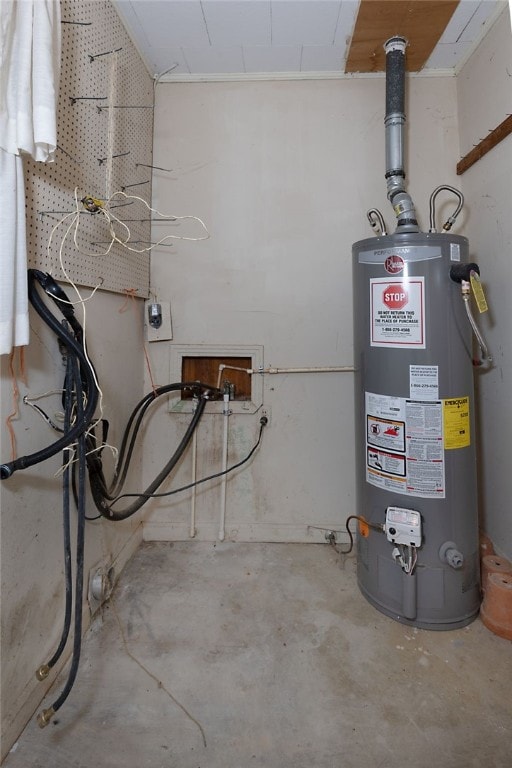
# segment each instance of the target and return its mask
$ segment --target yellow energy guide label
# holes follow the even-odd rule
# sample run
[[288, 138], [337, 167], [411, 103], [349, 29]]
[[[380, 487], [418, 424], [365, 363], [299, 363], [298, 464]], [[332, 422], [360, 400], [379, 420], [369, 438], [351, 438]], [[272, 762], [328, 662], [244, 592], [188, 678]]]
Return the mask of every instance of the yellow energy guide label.
[[464, 397], [443, 399], [443, 419], [444, 447], [446, 450], [467, 447], [471, 444], [470, 427], [470, 415], [469, 396]]

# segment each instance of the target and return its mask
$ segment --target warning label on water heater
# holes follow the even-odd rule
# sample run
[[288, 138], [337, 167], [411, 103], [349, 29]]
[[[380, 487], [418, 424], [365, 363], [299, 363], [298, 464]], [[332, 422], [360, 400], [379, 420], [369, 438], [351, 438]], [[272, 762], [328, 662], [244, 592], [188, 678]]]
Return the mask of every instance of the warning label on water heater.
[[[372, 485], [409, 496], [428, 498], [445, 498], [445, 471], [443, 425], [443, 402], [439, 400], [416, 400], [376, 394], [367, 392], [365, 396], [366, 424], [366, 481]], [[446, 408], [444, 415], [446, 421]]]
[[370, 280], [370, 344], [375, 347], [418, 348], [425, 349], [425, 300], [424, 277], [394, 279], [376, 278]]

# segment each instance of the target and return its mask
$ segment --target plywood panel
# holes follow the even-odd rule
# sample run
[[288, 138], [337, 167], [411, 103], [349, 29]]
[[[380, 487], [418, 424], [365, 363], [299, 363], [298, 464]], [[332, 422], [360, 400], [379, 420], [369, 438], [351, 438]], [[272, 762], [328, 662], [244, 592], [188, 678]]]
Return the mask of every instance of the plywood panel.
[[[196, 357], [182, 357], [182, 381], [188, 382], [193, 381], [200, 381], [215, 387], [219, 383], [222, 389], [225, 382], [234, 385], [234, 393], [231, 399], [242, 400], [251, 400], [251, 375], [236, 368], [252, 369], [252, 359], [248, 357], [202, 356]], [[182, 399], [189, 399], [193, 396], [192, 392], [184, 390], [181, 395]], [[220, 365], [227, 366], [222, 374], [221, 381], [218, 382]]]
[[406, 59], [406, 67], [408, 71], [420, 71], [427, 60], [459, 3], [459, 0], [361, 0], [360, 7], [346, 65], [346, 72], [377, 72], [385, 70], [385, 54], [382, 44], [392, 35], [403, 35], [409, 42]]

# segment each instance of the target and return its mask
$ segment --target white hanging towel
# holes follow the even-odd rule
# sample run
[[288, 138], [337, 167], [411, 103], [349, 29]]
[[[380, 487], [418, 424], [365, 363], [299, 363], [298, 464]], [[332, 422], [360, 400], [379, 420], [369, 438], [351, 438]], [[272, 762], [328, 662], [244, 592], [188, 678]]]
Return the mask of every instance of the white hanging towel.
[[37, 161], [52, 162], [57, 144], [57, 109], [60, 63], [60, 0], [0, 0], [0, 280], [0, 354], [9, 353], [13, 346], [27, 345], [29, 336], [27, 282], [26, 272], [27, 262], [25, 228], [25, 193], [21, 155], [27, 154]]

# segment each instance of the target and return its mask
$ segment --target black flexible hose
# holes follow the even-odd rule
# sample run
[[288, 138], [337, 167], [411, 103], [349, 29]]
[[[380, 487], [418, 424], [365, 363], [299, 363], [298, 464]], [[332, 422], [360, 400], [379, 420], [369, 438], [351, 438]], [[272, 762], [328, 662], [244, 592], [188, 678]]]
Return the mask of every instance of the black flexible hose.
[[[73, 649], [71, 665], [66, 683], [60, 695], [50, 707], [42, 711], [38, 716], [38, 723], [41, 728], [47, 726], [51, 718], [65, 702], [71, 691], [77, 675], [81, 653], [82, 631], [82, 614], [84, 571], [85, 516], [85, 492], [86, 456], [85, 437], [83, 433], [77, 439], [78, 473], [78, 496], [79, 500], [76, 542], [75, 602], [74, 607]], [[83, 419], [83, 391], [79, 374], [75, 380], [77, 415], [77, 420]]]
[[243, 459], [226, 469], [221, 471], [194, 481], [185, 485], [166, 492], [147, 494], [125, 493], [121, 494], [115, 501], [125, 498], [137, 496], [147, 495], [147, 498], [160, 498], [172, 496], [198, 486], [203, 483], [222, 477], [232, 472], [248, 462], [252, 457], [261, 443], [263, 430], [268, 423], [267, 417], [260, 417], [260, 428], [257, 440], [247, 455]]
[[[206, 396], [213, 392], [213, 387], [197, 382], [180, 382], [161, 386], [146, 395], [134, 408], [126, 426], [122, 440], [119, 456], [113, 478], [109, 486], [106, 482], [102, 470], [101, 460], [97, 454], [91, 454], [88, 458], [89, 473], [98, 473], [98, 485], [102, 485], [104, 497], [109, 500], [116, 498], [126, 479], [136, 440], [143, 418], [147, 410], [159, 396], [175, 391], [191, 390], [201, 396], [202, 392]], [[128, 442], [131, 432], [131, 438]]]
[[[87, 403], [81, 417], [76, 419], [76, 423], [69, 432], [50, 445], [41, 450], [6, 463], [0, 466], [0, 479], [7, 479], [17, 470], [27, 468], [50, 458], [74, 442], [88, 429], [96, 408], [98, 397], [98, 392], [92, 368], [86, 357], [81, 343], [66, 329], [59, 322], [47, 307], [36, 289], [36, 281], [44, 287], [48, 282], [47, 276], [36, 270], [28, 270], [28, 293], [31, 304], [44, 321], [64, 344], [70, 353], [74, 353], [79, 360], [81, 373], [84, 378]], [[59, 306], [68, 320], [73, 314], [72, 307], [61, 302]], [[78, 321], [74, 318], [75, 333], [80, 336], [81, 332], [77, 325]]]
[[[124, 520], [136, 513], [147, 501], [150, 497], [167, 477], [179, 461], [185, 450], [203, 414], [207, 401], [207, 397], [203, 395], [199, 400], [194, 414], [180, 443], [172, 456], [157, 476], [129, 507], [121, 511], [113, 511], [112, 506], [107, 505], [105, 499], [102, 499], [98, 507], [99, 512], [108, 519], [116, 521]], [[91, 484], [91, 489], [96, 502], [95, 492]]]
[[73, 651], [71, 666], [66, 684], [60, 695], [52, 706], [53, 713], [57, 711], [66, 700], [71, 690], [77, 675], [81, 651], [82, 627], [82, 618], [84, 563], [85, 515], [85, 475], [86, 471], [85, 452], [85, 439], [82, 434], [78, 439], [77, 454], [78, 452], [79, 478], [78, 482], [79, 488], [79, 500], [77, 534], [76, 553], [75, 596]]
[[[83, 330], [75, 317], [73, 308], [66, 295], [51, 276], [36, 270], [28, 270], [28, 289], [30, 302], [41, 317], [67, 348], [69, 354], [75, 354], [80, 364], [80, 372], [83, 383], [80, 388], [86, 395], [86, 407], [79, 410], [81, 416], [76, 418], [76, 424], [65, 434], [51, 445], [41, 450], [0, 466], [0, 479], [6, 479], [19, 469], [24, 469], [51, 457], [74, 442], [90, 428], [98, 398], [98, 389], [93, 369], [83, 349]], [[169, 461], [144, 493], [151, 494], [163, 481], [181, 457], [204, 410], [207, 397], [206, 392], [214, 389], [196, 382], [165, 385], [145, 396], [133, 411], [124, 434], [121, 452], [121, 460], [117, 464], [111, 488], [116, 494], [125, 481], [138, 431], [146, 410], [156, 397], [174, 390], [187, 388], [204, 390], [193, 418], [182, 441]], [[110, 520], [121, 520], [134, 514], [148, 500], [144, 495], [122, 512], [113, 512], [107, 503], [115, 498], [108, 487], [103, 473], [101, 459], [95, 452], [87, 460], [93, 498], [99, 512]], [[74, 335], [60, 325], [57, 319], [49, 310], [36, 289], [36, 281], [55, 302], [73, 328]], [[96, 447], [92, 438], [88, 436], [85, 441], [89, 448]]]
[[[71, 539], [70, 522], [70, 481], [71, 469], [68, 462], [72, 452], [64, 448], [63, 497], [62, 511], [63, 519], [64, 576], [65, 580], [65, 616], [60, 640], [57, 649], [47, 663], [40, 666], [36, 672], [36, 676], [39, 681], [45, 680], [51, 669], [61, 657], [67, 642], [71, 625], [73, 589], [72, 584]], [[63, 396], [64, 412], [64, 433], [70, 429], [71, 415], [74, 403], [73, 394], [73, 372], [75, 359], [69, 354], [66, 364], [65, 388]]]
[[[7, 479], [18, 469], [23, 469], [43, 461], [74, 444], [77, 446], [78, 486], [75, 493], [78, 511], [74, 600], [74, 632], [72, 658], [68, 677], [62, 692], [51, 706], [40, 713], [38, 720], [40, 727], [46, 726], [55, 712], [63, 705], [72, 690], [78, 671], [81, 652], [86, 506], [85, 484], [87, 467], [87, 448], [97, 449], [93, 420], [99, 392], [93, 367], [87, 357], [83, 342], [83, 330], [65, 293], [50, 276], [36, 270], [28, 270], [28, 289], [30, 302], [42, 319], [54, 332], [66, 349], [67, 365], [65, 384], [65, 419], [63, 436], [46, 448], [0, 466], [0, 479]], [[89, 465], [90, 483], [94, 501], [103, 517], [114, 521], [126, 519], [136, 513], [170, 473], [182, 456], [200, 420], [213, 388], [194, 382], [167, 385], [159, 388], [145, 397], [133, 411], [124, 434], [120, 462], [118, 462], [111, 487], [118, 488], [125, 480], [138, 432], [147, 408], [157, 397], [170, 391], [190, 388], [200, 395], [195, 412], [179, 445], [165, 466], [144, 492], [128, 508], [115, 512], [107, 503], [108, 491], [102, 468], [101, 456], [94, 450]], [[63, 653], [70, 632], [73, 600], [70, 523], [69, 511], [71, 479], [73, 474], [67, 462], [63, 474], [63, 515], [66, 591], [65, 620], [58, 647], [48, 663], [39, 669], [38, 678], [44, 679]], [[37, 282], [55, 302], [67, 321], [61, 325], [37, 292]], [[72, 426], [72, 408], [76, 407], [75, 422]]]
[[[64, 449], [64, 456], [65, 469], [63, 475], [63, 531], [65, 586], [65, 618], [60, 641], [56, 650], [53, 655], [47, 663], [49, 670], [53, 667], [62, 655], [68, 638], [71, 624], [73, 591], [72, 586], [71, 539], [70, 522], [70, 486], [71, 468], [68, 462], [72, 452], [68, 449]], [[73, 384], [75, 378], [78, 374], [78, 365], [75, 358], [69, 356], [67, 362], [66, 378], [64, 432], [68, 431], [70, 427], [71, 417], [74, 401]]]

